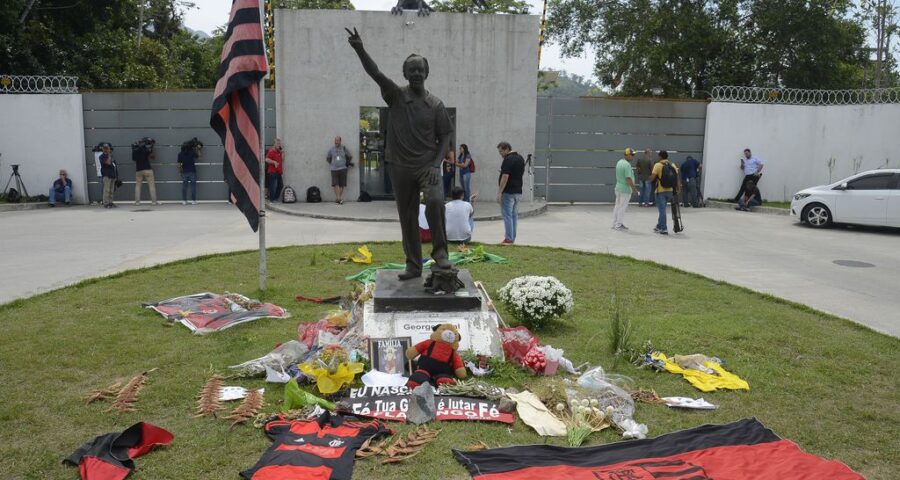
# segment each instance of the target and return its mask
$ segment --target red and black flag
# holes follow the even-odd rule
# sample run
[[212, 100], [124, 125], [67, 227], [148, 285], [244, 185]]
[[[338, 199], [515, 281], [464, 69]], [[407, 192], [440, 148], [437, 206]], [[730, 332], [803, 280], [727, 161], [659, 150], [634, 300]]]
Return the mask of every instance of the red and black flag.
[[259, 82], [266, 75], [267, 69], [259, 6], [261, 0], [234, 0], [220, 62], [219, 75], [215, 90], [210, 125], [220, 136], [224, 145], [224, 177], [229, 189], [232, 200], [244, 214], [254, 231], [258, 230], [260, 205], [260, 147]]
[[475, 480], [732, 480], [865, 480], [841, 462], [826, 460], [803, 451], [791, 441], [782, 439], [755, 419], [745, 419], [727, 425], [706, 425], [653, 438], [584, 448], [570, 448], [547, 445], [522, 446], [467, 452], [454, 450], [454, 455], [469, 471]]

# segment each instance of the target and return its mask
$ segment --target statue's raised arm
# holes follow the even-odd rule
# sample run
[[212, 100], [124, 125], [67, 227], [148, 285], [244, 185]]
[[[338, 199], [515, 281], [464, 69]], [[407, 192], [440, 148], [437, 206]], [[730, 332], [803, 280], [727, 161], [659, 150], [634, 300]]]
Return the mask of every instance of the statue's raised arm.
[[349, 35], [348, 41], [350, 45], [356, 52], [359, 57], [363, 67], [366, 72], [379, 86], [383, 94], [398, 89], [397, 85], [379, 70], [377, 65], [365, 50], [360, 36], [355, 28], [351, 31], [345, 27], [345, 30]]

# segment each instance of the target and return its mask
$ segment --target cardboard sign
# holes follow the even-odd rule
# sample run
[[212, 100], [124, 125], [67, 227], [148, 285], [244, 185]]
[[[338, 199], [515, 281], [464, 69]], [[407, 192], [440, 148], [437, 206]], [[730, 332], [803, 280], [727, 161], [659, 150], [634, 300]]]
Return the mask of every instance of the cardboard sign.
[[[365, 387], [357, 389], [350, 389], [350, 396], [340, 403], [351, 413], [355, 415], [394, 421], [406, 422], [411, 391], [406, 387]], [[514, 414], [510, 413], [499, 412], [498, 402], [485, 399], [455, 396], [435, 395], [436, 421], [453, 420], [488, 421], [512, 424], [515, 420]]]

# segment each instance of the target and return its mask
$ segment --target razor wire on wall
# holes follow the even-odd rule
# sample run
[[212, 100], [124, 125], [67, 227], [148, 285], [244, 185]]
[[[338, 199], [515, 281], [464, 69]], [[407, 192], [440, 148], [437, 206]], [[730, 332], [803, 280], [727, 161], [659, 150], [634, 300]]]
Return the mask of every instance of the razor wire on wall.
[[871, 104], [885, 104], [900, 103], [900, 88], [824, 90], [730, 86], [717, 86], [712, 89], [710, 100], [718, 102], [799, 105], [848, 105]]
[[23, 93], [46, 94], [50, 93], [55, 94], [67, 94], [78, 93], [78, 77], [74, 76], [51, 76], [29, 75], [8, 75], [0, 74], [0, 93]]

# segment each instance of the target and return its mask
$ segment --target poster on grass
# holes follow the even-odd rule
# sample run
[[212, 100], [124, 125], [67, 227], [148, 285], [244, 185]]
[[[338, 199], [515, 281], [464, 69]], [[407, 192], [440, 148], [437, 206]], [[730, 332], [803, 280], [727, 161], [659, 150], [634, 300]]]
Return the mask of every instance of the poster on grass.
[[[349, 396], [340, 402], [341, 406], [350, 413], [355, 415], [393, 421], [405, 422], [409, 405], [411, 390], [406, 387], [367, 387], [350, 389]], [[462, 420], [495, 422], [513, 424], [515, 420], [514, 414], [499, 411], [499, 402], [486, 399], [443, 395], [435, 395], [436, 421]]]

